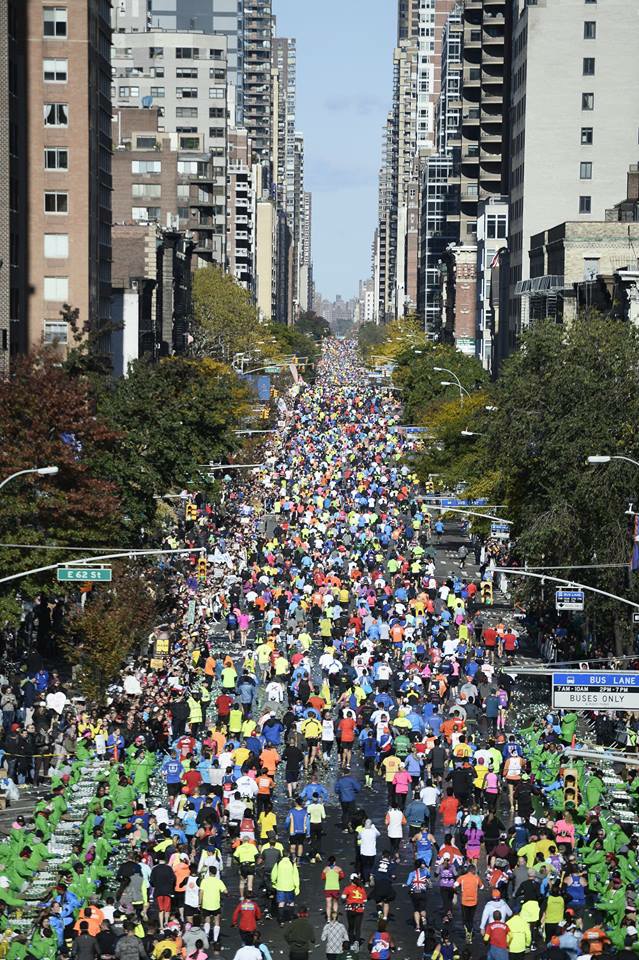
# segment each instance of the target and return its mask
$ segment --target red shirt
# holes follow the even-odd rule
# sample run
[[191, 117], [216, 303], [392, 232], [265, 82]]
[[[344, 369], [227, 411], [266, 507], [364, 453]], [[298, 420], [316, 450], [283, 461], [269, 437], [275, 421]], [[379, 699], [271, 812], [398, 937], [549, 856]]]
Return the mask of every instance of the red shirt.
[[182, 775], [182, 780], [185, 784], [187, 786], [189, 795], [192, 795], [197, 787], [201, 784], [203, 778], [202, 777], [198, 770], [190, 770]]
[[354, 741], [356, 722], [351, 718], [342, 718], [338, 724], [338, 730], [340, 731], [342, 743], [351, 743]]
[[262, 911], [255, 901], [245, 900], [239, 903], [235, 909], [232, 918], [232, 924], [237, 925], [239, 929], [243, 931], [252, 932], [257, 929], [257, 922], [262, 918]]
[[234, 699], [227, 694], [222, 694], [216, 698], [216, 707], [220, 716], [225, 718], [229, 713]]
[[452, 826], [456, 823], [456, 819], [459, 806], [458, 798], [446, 796], [440, 803], [439, 810], [442, 816], [442, 822], [444, 826]]
[[507, 940], [509, 929], [506, 923], [499, 921], [493, 921], [486, 926], [485, 931], [490, 945], [502, 949], [507, 949], [508, 945]]
[[503, 637], [504, 650], [508, 652], [514, 652], [516, 648], [516, 638], [514, 634], [510, 633], [505, 633]]
[[483, 637], [484, 643], [486, 647], [494, 647], [496, 644], [497, 631], [493, 628], [490, 627], [483, 630]]
[[185, 759], [190, 753], [192, 753], [196, 745], [195, 738], [184, 735], [177, 741], [177, 747], [179, 750], [181, 759]]

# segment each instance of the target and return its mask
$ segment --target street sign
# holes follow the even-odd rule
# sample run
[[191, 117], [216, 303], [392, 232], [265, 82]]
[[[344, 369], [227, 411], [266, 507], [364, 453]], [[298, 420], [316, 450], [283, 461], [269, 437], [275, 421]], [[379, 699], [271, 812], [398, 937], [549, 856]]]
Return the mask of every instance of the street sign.
[[271, 365], [264, 368], [264, 373], [271, 375], [276, 375], [281, 372], [281, 368], [275, 365]]
[[555, 709], [610, 710], [632, 711], [639, 710], [639, 671], [618, 673], [612, 672], [575, 671], [571, 672], [552, 672], [552, 704]]
[[105, 582], [112, 582], [112, 569], [104, 567], [100, 568], [90, 567], [62, 567], [57, 569], [57, 581]]
[[632, 620], [633, 624], [639, 624], [639, 612], [633, 612], [632, 616]]
[[509, 539], [510, 535], [510, 525], [505, 523], [495, 523], [491, 523], [491, 537], [498, 539]]
[[196, 604], [195, 600], [190, 600], [188, 605], [186, 622], [190, 625], [194, 624], [195, 620], [196, 608]]
[[556, 611], [584, 611], [584, 591], [580, 590], [568, 590], [557, 590], [555, 595]]

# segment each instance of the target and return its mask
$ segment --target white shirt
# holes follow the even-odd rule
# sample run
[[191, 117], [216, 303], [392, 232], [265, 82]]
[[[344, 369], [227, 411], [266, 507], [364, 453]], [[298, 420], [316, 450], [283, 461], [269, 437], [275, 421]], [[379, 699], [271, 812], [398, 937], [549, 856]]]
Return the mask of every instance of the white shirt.
[[434, 786], [425, 786], [420, 793], [420, 798], [425, 805], [432, 807], [436, 806], [439, 798], [440, 792], [438, 788]]
[[257, 946], [245, 945], [237, 950], [232, 960], [263, 960], [263, 955]]
[[404, 815], [401, 810], [390, 809], [388, 813], [387, 833], [389, 838], [403, 838], [403, 823]]
[[184, 901], [187, 906], [199, 907], [199, 886], [197, 877], [190, 876], [187, 880], [184, 890]]
[[512, 914], [512, 910], [506, 902], [502, 899], [488, 901], [483, 910], [480, 925], [481, 932], [484, 933], [486, 926], [493, 921], [495, 912], [500, 912], [502, 922], [506, 922]]
[[359, 833], [360, 854], [363, 856], [376, 856], [377, 852], [377, 837], [381, 834], [375, 825], [368, 827], [363, 827]]
[[142, 694], [142, 688], [138, 679], [132, 675], [127, 675], [124, 680], [123, 687], [124, 685], [124, 691], [129, 695], [137, 696]]

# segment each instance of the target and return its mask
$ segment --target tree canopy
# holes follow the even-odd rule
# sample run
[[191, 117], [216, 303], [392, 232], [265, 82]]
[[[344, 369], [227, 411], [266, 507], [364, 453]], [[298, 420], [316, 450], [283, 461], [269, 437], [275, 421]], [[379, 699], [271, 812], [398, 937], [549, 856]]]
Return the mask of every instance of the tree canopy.
[[234, 354], [249, 350], [253, 344], [258, 323], [257, 311], [247, 291], [231, 276], [214, 265], [194, 272], [192, 292], [194, 330], [194, 352], [199, 356], [211, 356], [230, 363]]

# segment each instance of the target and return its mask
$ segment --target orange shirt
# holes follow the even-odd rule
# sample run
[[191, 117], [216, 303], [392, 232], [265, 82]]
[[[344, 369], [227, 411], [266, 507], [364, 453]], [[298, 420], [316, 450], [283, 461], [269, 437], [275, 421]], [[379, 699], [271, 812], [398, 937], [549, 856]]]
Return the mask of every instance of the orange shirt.
[[483, 889], [484, 885], [482, 881], [476, 873], [465, 873], [456, 880], [455, 885], [461, 888], [461, 902], [462, 906], [477, 906], [479, 890]]
[[260, 760], [263, 766], [271, 777], [275, 776], [278, 764], [280, 760], [279, 754], [275, 748], [265, 748], [260, 755]]
[[444, 826], [451, 826], [455, 824], [459, 805], [459, 801], [453, 796], [451, 797], [447, 796], [442, 799], [439, 806], [439, 810], [442, 816], [442, 822]]
[[342, 743], [353, 743], [355, 736], [356, 721], [347, 717], [340, 720], [338, 726], [341, 736]]

